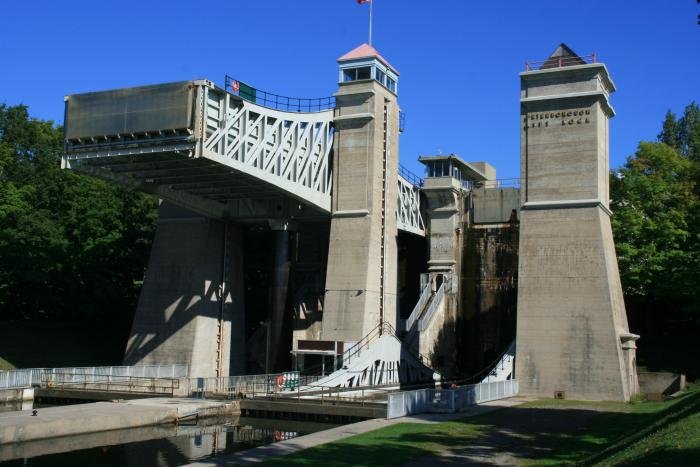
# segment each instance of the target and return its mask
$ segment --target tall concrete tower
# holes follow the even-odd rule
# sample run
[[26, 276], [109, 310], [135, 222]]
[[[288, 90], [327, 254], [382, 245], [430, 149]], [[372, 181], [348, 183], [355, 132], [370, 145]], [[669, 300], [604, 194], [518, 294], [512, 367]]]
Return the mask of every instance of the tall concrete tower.
[[396, 215], [398, 156], [399, 110], [397, 99], [397, 86], [398, 72], [371, 46], [364, 44], [339, 58], [340, 78], [336, 98], [333, 170], [333, 200], [324, 310], [321, 339], [325, 340], [351, 342], [359, 340], [379, 324], [385, 322], [395, 326], [397, 313], [396, 284], [397, 278]]
[[521, 73], [521, 209], [516, 372], [522, 394], [549, 397], [561, 397], [592, 400], [628, 400], [638, 388], [635, 366], [635, 340], [640, 337], [629, 333], [610, 222], [609, 197], [609, 118], [615, 115], [608, 98], [616, 89], [604, 64], [581, 58], [562, 43], [550, 57], [538, 67]]

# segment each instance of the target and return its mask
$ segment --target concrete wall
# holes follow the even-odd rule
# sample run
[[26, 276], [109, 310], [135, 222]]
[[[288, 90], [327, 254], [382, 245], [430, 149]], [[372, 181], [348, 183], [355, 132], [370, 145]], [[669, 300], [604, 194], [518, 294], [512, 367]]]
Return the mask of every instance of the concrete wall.
[[483, 369], [497, 358], [511, 343], [515, 337], [515, 325], [516, 321], [519, 226], [517, 222], [497, 224], [479, 224], [465, 227], [466, 237], [463, 255], [462, 285], [461, 289], [462, 307], [460, 318], [464, 323], [460, 328], [460, 341], [459, 358], [461, 368], [464, 373], [473, 374]]
[[640, 372], [638, 375], [639, 380], [640, 392], [648, 398], [654, 399], [673, 394], [685, 388], [686, 382], [685, 375], [665, 372]]
[[399, 110], [396, 97], [374, 80], [342, 83], [336, 96], [337, 104], [335, 118], [332, 216], [326, 282], [326, 289], [321, 338], [327, 340], [358, 341], [380, 323], [381, 250], [382, 242], [382, 201], [384, 154], [384, 123], [387, 118], [386, 224], [383, 321], [395, 326], [397, 317], [396, 284], [397, 261], [396, 256], [396, 212], [398, 159], [398, 128]]
[[520, 208], [520, 190], [517, 188], [491, 188], [481, 187], [472, 189], [472, 219], [475, 224], [496, 223], [506, 223], [510, 221], [513, 215], [513, 210], [517, 213]]
[[[226, 289], [224, 305], [221, 299], [221, 288], [224, 281], [224, 224], [163, 202], [143, 288], [139, 300], [124, 360], [126, 365], [182, 363], [190, 364], [190, 376], [207, 377], [217, 375], [217, 353], [221, 352], [219, 372], [223, 375], [229, 375], [230, 348], [235, 348], [234, 369], [242, 368], [238, 353], [242, 351], [243, 306], [242, 279], [240, 267], [241, 247], [239, 231], [229, 226], [229, 263], [226, 268], [232, 287]], [[235, 342], [231, 342], [231, 318], [235, 318]], [[219, 316], [224, 319], [219, 329]], [[219, 338], [224, 340], [219, 346]]]

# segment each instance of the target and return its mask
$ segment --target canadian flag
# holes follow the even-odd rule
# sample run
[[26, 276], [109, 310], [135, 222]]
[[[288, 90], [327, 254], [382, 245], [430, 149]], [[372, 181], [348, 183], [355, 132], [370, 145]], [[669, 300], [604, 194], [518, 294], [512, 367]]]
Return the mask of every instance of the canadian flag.
[[357, 4], [360, 4], [371, 3], [372, 0], [356, 0]]

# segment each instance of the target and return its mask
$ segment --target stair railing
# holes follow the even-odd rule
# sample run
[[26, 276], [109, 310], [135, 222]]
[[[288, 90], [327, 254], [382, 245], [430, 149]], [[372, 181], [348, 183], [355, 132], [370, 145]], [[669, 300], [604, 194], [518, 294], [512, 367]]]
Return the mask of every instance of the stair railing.
[[418, 301], [406, 321], [405, 330], [406, 332], [410, 332], [413, 327], [418, 320], [426, 305], [430, 298], [431, 294], [431, 285], [430, 280], [424, 287], [422, 291]]
[[445, 279], [441, 284], [426, 311], [420, 319], [419, 322], [419, 330], [422, 332], [426, 330], [436, 312], [444, 297], [445, 291], [445, 286], [447, 282]]
[[382, 335], [387, 334], [396, 335], [395, 330], [391, 324], [387, 322], [382, 322], [373, 329], [359, 341], [352, 345], [351, 347], [344, 351], [341, 357], [341, 368], [347, 365], [352, 358], [359, 356], [362, 351], [368, 347], [369, 347], [370, 343]]

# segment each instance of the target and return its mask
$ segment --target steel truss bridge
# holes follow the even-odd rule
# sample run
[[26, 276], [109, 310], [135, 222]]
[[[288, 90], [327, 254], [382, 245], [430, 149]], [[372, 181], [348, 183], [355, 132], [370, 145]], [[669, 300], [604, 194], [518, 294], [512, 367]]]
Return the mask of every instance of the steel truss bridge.
[[[333, 109], [306, 112], [279, 110], [240, 97], [215, 86], [210, 80], [199, 80], [66, 96], [64, 167], [107, 179], [157, 196], [192, 210], [220, 220], [234, 219], [309, 218], [328, 217], [331, 212], [332, 179]], [[397, 229], [420, 235], [426, 234], [421, 210], [419, 182], [401, 172], [398, 177]]]

